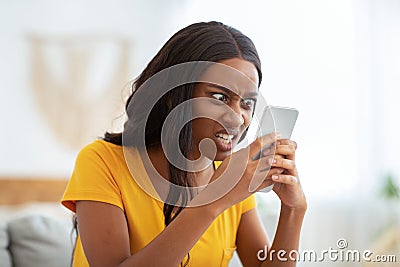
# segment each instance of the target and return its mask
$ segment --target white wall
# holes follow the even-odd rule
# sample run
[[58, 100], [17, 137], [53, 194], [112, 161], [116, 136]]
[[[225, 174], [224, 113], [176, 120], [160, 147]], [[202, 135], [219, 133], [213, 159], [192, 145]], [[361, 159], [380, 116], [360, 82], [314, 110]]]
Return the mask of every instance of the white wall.
[[[56, 138], [45, 118], [40, 112], [40, 105], [32, 87], [31, 73], [36, 66], [32, 66], [33, 57], [28, 37], [34, 35], [50, 39], [99, 37], [105, 38], [127, 39], [131, 44], [133, 51], [129, 58], [129, 72], [126, 82], [135, 78], [170, 35], [175, 22], [174, 9], [182, 5], [182, 1], [130, 1], [126, 0], [114, 1], [10, 1], [1, 0], [0, 5], [0, 32], [1, 36], [0, 49], [0, 115], [1, 127], [0, 150], [0, 176], [33, 176], [66, 177], [70, 175], [78, 149], [66, 146]], [[88, 97], [101, 93], [101, 83], [107, 83], [109, 67], [106, 63], [112, 63], [113, 51], [104, 47], [95, 54], [95, 63], [90, 64], [88, 85], [92, 87]], [[65, 77], [66, 62], [61, 60], [55, 48], [47, 56], [46, 61], [50, 67], [49, 75], [62, 82], [67, 82], [69, 77]], [[119, 83], [115, 88], [117, 98], [107, 100], [120, 108], [123, 104], [122, 90], [126, 93], [129, 88]], [[108, 127], [104, 126], [92, 133], [91, 140], [102, 134]], [[60, 101], [59, 105], [64, 104], [58, 98], [53, 101]], [[113, 117], [108, 117], [110, 125]], [[103, 115], [99, 109], [99, 116]]]

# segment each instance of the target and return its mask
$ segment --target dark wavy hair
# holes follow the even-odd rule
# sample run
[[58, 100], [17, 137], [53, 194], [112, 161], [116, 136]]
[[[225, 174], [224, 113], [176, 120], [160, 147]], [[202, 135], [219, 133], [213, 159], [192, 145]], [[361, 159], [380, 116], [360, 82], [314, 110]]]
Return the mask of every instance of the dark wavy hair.
[[[226, 59], [239, 58], [253, 63], [258, 73], [260, 86], [262, 78], [260, 58], [252, 41], [238, 30], [219, 22], [212, 21], [191, 24], [174, 34], [163, 46], [133, 83], [132, 92], [126, 103], [127, 120], [122, 133], [105, 133], [104, 140], [119, 145], [139, 145], [134, 142], [138, 129], [145, 129], [145, 148], [161, 145], [161, 132], [163, 124], [170, 111], [180, 104], [192, 98], [194, 83], [181, 85], [167, 92], [154, 106], [147, 120], [141, 114], [140, 108], [130, 105], [135, 94], [138, 90], [146, 90], [151, 95], [151, 87], [143, 86], [147, 80], [157, 73], [168, 68], [181, 63], [203, 61], [219, 62]], [[194, 185], [189, 178], [187, 171], [181, 170], [169, 163], [169, 174], [168, 178], [171, 183], [189, 188]], [[183, 155], [187, 158], [193, 146], [191, 122], [188, 122], [179, 133], [179, 146]], [[164, 222], [166, 226], [181, 212], [183, 205], [177, 206], [165, 203], [163, 208]], [[168, 198], [168, 203], [177, 203], [178, 200], [186, 203], [191, 199], [192, 195], [189, 190], [185, 193], [181, 192], [177, 195], [171, 189]], [[173, 121], [182, 121], [192, 112], [188, 110], [175, 115]]]

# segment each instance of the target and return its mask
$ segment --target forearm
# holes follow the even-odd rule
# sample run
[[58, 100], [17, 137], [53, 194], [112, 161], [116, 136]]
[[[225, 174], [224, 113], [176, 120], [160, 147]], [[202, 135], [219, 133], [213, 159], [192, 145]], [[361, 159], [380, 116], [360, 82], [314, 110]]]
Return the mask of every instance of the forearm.
[[213, 206], [213, 203], [205, 206], [185, 208], [158, 236], [142, 249], [128, 258], [122, 263], [120, 265], [121, 267], [136, 266], [178, 266], [191, 249], [196, 243], [218, 215], [221, 212]]
[[[299, 245], [300, 233], [303, 220], [305, 212], [305, 209], [294, 209], [282, 206], [279, 220], [277, 229], [274, 240], [271, 246], [267, 252], [266, 259], [261, 266], [276, 267], [284, 266], [287, 267], [292, 266], [296, 266], [296, 261], [289, 258], [289, 253], [294, 250], [298, 251]], [[296, 258], [296, 254], [292, 254], [292, 258]], [[287, 259], [286, 261], [283, 259]]]

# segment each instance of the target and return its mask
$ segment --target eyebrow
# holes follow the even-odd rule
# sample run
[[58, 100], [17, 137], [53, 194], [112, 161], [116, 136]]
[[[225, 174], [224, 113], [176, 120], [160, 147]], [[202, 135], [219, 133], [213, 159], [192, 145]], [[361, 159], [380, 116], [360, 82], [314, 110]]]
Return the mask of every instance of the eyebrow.
[[[228, 94], [234, 94], [238, 95], [237, 93], [230, 89], [226, 87], [220, 85], [209, 83], [207, 83], [208, 88], [209, 87], [213, 87], [221, 90]], [[256, 97], [258, 96], [258, 92], [256, 91], [252, 91], [248, 93], [245, 95], [248, 97]]]

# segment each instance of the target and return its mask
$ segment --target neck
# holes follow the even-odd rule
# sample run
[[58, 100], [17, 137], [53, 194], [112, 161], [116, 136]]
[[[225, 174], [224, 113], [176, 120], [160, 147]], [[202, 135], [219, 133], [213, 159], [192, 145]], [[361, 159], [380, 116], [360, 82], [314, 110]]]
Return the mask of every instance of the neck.
[[[161, 146], [153, 146], [155, 147], [148, 148], [147, 152], [148, 152], [150, 160], [152, 164], [157, 171], [164, 179], [168, 180], [169, 174], [169, 163], [167, 158]], [[207, 184], [210, 180], [214, 172], [214, 166], [213, 162], [209, 163], [210, 160], [204, 157], [197, 165], [201, 164], [201, 166], [207, 166], [200, 171], [194, 172], [188, 172], [188, 175], [192, 175], [197, 184], [192, 186], [203, 186]], [[192, 156], [189, 156], [189, 160], [194, 160]]]

